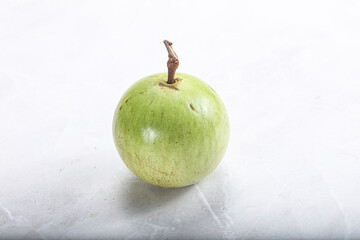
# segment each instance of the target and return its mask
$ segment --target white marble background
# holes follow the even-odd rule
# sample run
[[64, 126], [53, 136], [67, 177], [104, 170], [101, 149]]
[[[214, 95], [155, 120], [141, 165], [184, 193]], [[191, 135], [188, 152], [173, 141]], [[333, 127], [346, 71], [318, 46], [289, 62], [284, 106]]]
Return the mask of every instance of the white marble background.
[[[181, 238], [210, 239], [343, 239], [360, 238], [360, 1], [82, 1], [4, 1], [0, 2], [0, 239], [18, 238], [35, 239], [98, 239], [102, 238], [141, 239], [177, 239]], [[202, 78], [218, 92], [227, 106], [231, 122], [231, 137], [227, 153], [219, 167], [198, 185], [181, 189], [163, 189], [144, 183], [133, 175], [123, 164], [114, 147], [111, 130], [113, 112], [120, 97], [131, 84], [140, 78], [154, 73], [166, 71], [167, 54], [162, 39], [172, 40], [180, 59], [179, 72], [186, 72]]]

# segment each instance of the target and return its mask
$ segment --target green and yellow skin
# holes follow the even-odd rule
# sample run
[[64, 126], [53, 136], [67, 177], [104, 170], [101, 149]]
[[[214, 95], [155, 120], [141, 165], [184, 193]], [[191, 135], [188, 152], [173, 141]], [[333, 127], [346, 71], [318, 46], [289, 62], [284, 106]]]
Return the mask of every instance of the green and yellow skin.
[[115, 112], [113, 123], [113, 135], [116, 147], [122, 159], [128, 168], [137, 176], [144, 181], [157, 186], [172, 188], [188, 186], [199, 181], [214, 170], [221, 160], [225, 152], [229, 137], [229, 119], [224, 105], [214, 90], [201, 80], [191, 75], [180, 73], [175, 74], [175, 83], [167, 84], [168, 73], [160, 73], [143, 78], [130, 87], [119, 102]]

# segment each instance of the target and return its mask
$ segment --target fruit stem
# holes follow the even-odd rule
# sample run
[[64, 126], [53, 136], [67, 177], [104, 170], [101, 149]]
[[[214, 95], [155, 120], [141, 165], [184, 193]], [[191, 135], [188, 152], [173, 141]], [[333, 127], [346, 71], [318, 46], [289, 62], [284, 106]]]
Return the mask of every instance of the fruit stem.
[[164, 43], [168, 52], [168, 58], [169, 58], [167, 62], [168, 72], [168, 78], [167, 82], [168, 84], [172, 84], [175, 83], [175, 79], [174, 78], [176, 70], [177, 69], [179, 65], [179, 61], [177, 56], [172, 47], [172, 42], [168, 41], [169, 40], [164, 40]]

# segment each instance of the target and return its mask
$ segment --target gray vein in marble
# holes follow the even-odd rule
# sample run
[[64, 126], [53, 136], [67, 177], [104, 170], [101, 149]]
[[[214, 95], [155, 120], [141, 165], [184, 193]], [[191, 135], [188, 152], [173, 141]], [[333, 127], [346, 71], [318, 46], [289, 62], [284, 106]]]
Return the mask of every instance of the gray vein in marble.
[[8, 219], [13, 220], [14, 220], [14, 217], [10, 211], [5, 207], [4, 208], [0, 202], [0, 207], [6, 214], [8, 218]]
[[213, 209], [209, 203], [199, 187], [200, 186], [195, 186], [199, 193], [199, 197], [200, 197], [204, 204], [211, 214], [216, 223], [223, 229], [225, 229], [225, 228], [221, 222], [218, 217], [215, 213]]
[[[340, 213], [345, 226], [346, 231], [344, 235], [344, 239], [348, 239], [350, 233], [349, 224], [347, 217], [344, 211], [342, 202], [336, 197], [334, 192], [324, 172], [320, 168], [317, 164], [312, 163], [315, 169], [317, 169], [324, 182], [326, 186], [326, 190], [328, 191], [329, 195], [336, 205]], [[351, 156], [353, 156], [352, 154]]]
[[5, 208], [1, 202], [0, 204], [0, 208], [6, 215], [6, 216], [10, 221], [8, 222], [14, 222], [10, 224], [7, 224], [7, 226], [4, 226], [5, 229], [9, 227], [9, 226], [14, 227], [15, 225], [16, 229], [24, 228], [27, 229], [27, 233], [24, 237], [26, 238], [31, 232], [32, 231], [33, 231], [38, 235], [35, 237], [39, 237], [42, 239], [46, 239], [38, 232], [38, 228], [34, 227], [31, 223], [28, 218], [27, 218], [23, 215], [17, 215], [15, 216], [6, 206]]

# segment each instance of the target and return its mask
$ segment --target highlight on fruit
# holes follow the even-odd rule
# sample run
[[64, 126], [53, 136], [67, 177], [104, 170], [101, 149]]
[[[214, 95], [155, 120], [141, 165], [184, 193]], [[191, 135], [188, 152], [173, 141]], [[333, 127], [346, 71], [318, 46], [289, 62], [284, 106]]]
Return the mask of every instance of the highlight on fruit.
[[113, 137], [116, 148], [122, 160], [129, 170], [145, 182], [162, 187], [173, 188], [189, 186], [202, 180], [216, 168], [224, 156], [228, 143], [230, 130], [228, 117], [225, 106], [218, 95], [208, 84], [196, 77], [189, 74], [176, 72], [179, 66], [179, 59], [173, 48], [173, 43], [167, 40], [163, 40], [168, 54], [167, 67], [167, 72], [150, 75], [135, 82], [122, 96], [115, 110], [113, 121]]

